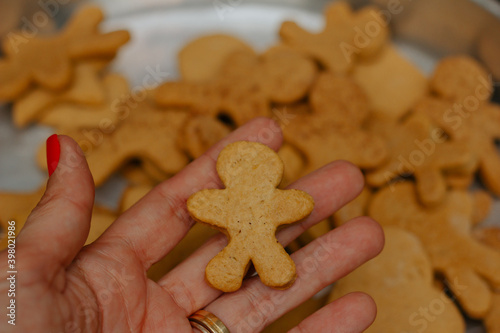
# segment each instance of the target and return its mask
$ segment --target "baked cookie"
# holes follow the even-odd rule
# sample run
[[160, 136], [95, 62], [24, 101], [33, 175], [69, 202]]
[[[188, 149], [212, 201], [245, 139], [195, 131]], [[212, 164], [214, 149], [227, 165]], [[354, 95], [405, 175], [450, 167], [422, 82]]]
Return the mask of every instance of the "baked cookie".
[[425, 207], [419, 202], [414, 184], [410, 182], [401, 182], [379, 190], [372, 198], [368, 211], [369, 215], [383, 226], [398, 226], [413, 233], [419, 238], [428, 254], [434, 270], [444, 276], [451, 290], [466, 313], [473, 318], [483, 318], [488, 312], [491, 305], [492, 297], [491, 287], [500, 287], [500, 253], [493, 250], [482, 244], [473, 238], [471, 230], [474, 210], [474, 201], [468, 192], [457, 190], [448, 191], [442, 203], [434, 207]]
[[389, 33], [387, 25], [377, 9], [373, 7], [366, 7], [354, 13], [346, 1], [338, 1], [328, 5], [325, 11], [325, 28], [317, 34], [308, 32], [290, 20], [282, 23], [279, 33], [283, 43], [304, 53], [315, 59], [328, 70], [336, 74], [344, 74], [349, 72], [356, 60], [360, 57], [366, 57], [376, 55], [388, 39]]
[[192, 195], [187, 202], [187, 207], [190, 214], [196, 221], [208, 224], [224, 232], [228, 237], [229, 243], [220, 253], [209, 262], [206, 269], [206, 278], [209, 284], [215, 288], [227, 292], [238, 290], [251, 261], [252, 262], [262, 282], [272, 288], [289, 288], [296, 278], [295, 264], [276, 239], [275, 233], [278, 227], [301, 220], [312, 212], [314, 205], [313, 198], [303, 191], [295, 190], [277, 190], [283, 174], [283, 163], [274, 151], [261, 143], [240, 141], [226, 146], [219, 155], [217, 162], [217, 171], [226, 188], [202, 190]]
[[365, 332], [372, 333], [429, 332], [452, 333], [465, 332], [465, 323], [458, 309], [443, 291], [435, 287], [433, 280], [433, 271], [431, 263], [419, 239], [411, 233], [399, 228], [386, 226], [384, 230], [385, 238], [385, 246], [380, 254], [337, 282], [334, 286], [329, 301], [337, 299], [351, 292], [363, 291], [373, 298], [377, 306], [377, 316], [374, 322]]

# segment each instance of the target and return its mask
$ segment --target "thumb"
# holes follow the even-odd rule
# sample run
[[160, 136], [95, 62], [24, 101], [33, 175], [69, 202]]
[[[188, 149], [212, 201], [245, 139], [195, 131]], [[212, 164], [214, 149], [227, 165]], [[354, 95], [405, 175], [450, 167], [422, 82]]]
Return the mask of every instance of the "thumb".
[[92, 177], [83, 153], [75, 141], [69, 137], [53, 135], [47, 141], [47, 157], [50, 177], [47, 183], [46, 191], [38, 204], [28, 218], [24, 227], [16, 238], [17, 246], [22, 247], [38, 259], [39, 266], [45, 269], [57, 269], [68, 266], [84, 244], [89, 232], [94, 196], [94, 185]]

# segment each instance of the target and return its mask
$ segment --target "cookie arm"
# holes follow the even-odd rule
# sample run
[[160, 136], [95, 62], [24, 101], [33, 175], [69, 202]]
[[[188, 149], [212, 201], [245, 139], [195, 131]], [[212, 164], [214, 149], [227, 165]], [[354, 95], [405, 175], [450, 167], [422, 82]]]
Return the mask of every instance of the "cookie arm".
[[130, 35], [128, 31], [123, 30], [119, 30], [104, 34], [97, 34], [76, 40], [69, 45], [68, 52], [71, 58], [78, 59], [87, 57], [110, 56], [114, 56], [119, 48], [129, 41]]
[[227, 209], [228, 198], [225, 190], [213, 189], [205, 189], [190, 196], [187, 201], [187, 209], [194, 220], [214, 226], [218, 228], [227, 229], [227, 224], [225, 220]]
[[272, 200], [274, 208], [272, 219], [275, 222], [276, 226], [292, 223], [301, 220], [309, 215], [312, 211], [314, 207], [314, 201], [312, 197], [305, 192], [298, 190], [293, 189], [289, 190], [279, 190], [275, 191], [274, 197]]

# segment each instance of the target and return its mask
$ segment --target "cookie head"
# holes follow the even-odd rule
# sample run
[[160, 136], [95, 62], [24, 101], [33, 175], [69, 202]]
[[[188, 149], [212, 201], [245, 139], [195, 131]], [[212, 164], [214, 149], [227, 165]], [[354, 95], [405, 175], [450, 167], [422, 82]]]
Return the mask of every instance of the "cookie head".
[[221, 179], [226, 187], [229, 188], [236, 186], [253, 186], [257, 188], [264, 187], [277, 187], [281, 181], [283, 170], [283, 163], [279, 157], [273, 150], [262, 144], [258, 144], [251, 142], [240, 141], [229, 145], [220, 153], [217, 163], [217, 170]]

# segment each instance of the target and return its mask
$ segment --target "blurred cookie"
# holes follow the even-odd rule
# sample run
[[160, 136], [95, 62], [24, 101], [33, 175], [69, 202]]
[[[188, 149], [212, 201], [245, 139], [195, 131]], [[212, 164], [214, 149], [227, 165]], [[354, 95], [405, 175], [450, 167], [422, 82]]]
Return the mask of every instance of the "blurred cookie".
[[189, 82], [204, 82], [209, 81], [215, 78], [229, 55], [235, 52], [242, 51], [254, 54], [253, 49], [247, 44], [238, 38], [228, 35], [218, 34], [208, 35], [197, 38], [186, 44], [178, 53], [178, 62], [182, 80]]
[[432, 265], [420, 240], [411, 233], [396, 227], [384, 227], [385, 241], [384, 249], [378, 256], [364, 264], [335, 284], [329, 301], [333, 301], [351, 292], [365, 292], [373, 298], [377, 306], [377, 316], [374, 322], [365, 332], [370, 333], [376, 333], [380, 332], [391, 333], [429, 331], [427, 332], [456, 333], [465, 331], [465, 323], [458, 309], [444, 292], [434, 286]]

